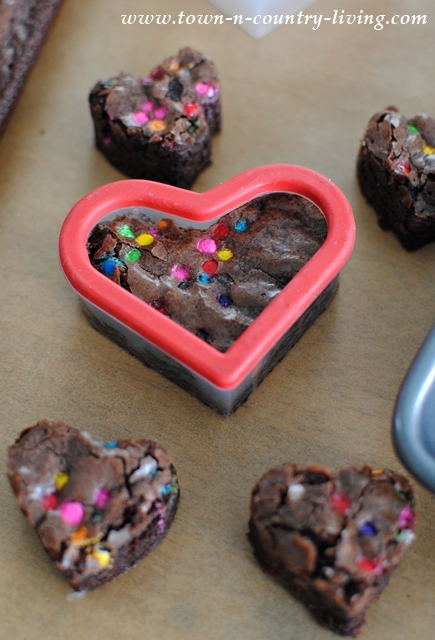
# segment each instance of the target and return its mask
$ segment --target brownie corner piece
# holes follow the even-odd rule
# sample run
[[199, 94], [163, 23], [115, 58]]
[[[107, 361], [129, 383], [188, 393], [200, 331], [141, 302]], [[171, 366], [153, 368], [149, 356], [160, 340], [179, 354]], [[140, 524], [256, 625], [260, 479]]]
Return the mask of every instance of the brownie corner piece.
[[313, 464], [306, 466], [287, 463], [266, 473], [258, 482], [252, 491], [249, 536], [255, 554], [261, 565], [289, 590], [291, 594], [303, 603], [321, 625], [341, 635], [356, 636], [365, 622], [365, 612], [370, 603], [381, 593], [415, 535], [415, 501], [412, 488], [406, 477], [390, 470], [373, 470], [368, 466], [343, 469], [335, 474], [325, 467]]
[[410, 119], [405, 118], [395, 107], [389, 107], [371, 117], [360, 145], [357, 162], [357, 176], [361, 191], [369, 205], [375, 210], [379, 224], [383, 230], [390, 230], [397, 236], [404, 248], [412, 252], [435, 240], [435, 120], [425, 115], [418, 115]]
[[123, 73], [104, 82], [98, 82], [90, 93], [89, 100], [95, 131], [96, 146], [113, 166], [131, 178], [147, 179], [189, 189], [200, 174], [211, 162], [211, 138], [221, 130], [221, 117], [220, 85], [216, 68], [213, 62], [203, 54], [189, 47], [185, 47], [174, 56], [165, 60], [146, 77], [137, 77]]
[[18, 504], [30, 525], [35, 529], [45, 550], [58, 569], [75, 590], [82, 591], [96, 588], [131, 568], [160, 542], [166, 534], [174, 518], [179, 498], [178, 479], [169, 454], [156, 442], [142, 439], [104, 442], [84, 431], [80, 431], [62, 423], [44, 420], [23, 431], [15, 443], [8, 449], [7, 474]]

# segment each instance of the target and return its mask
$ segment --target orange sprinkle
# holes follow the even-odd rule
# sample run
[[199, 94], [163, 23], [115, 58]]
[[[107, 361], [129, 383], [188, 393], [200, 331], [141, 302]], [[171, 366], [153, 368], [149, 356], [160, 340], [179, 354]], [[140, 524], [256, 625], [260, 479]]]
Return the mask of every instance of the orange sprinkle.
[[153, 119], [148, 123], [148, 127], [153, 131], [156, 132], [160, 132], [166, 129], [167, 125], [166, 121], [165, 120]]
[[70, 537], [71, 542], [76, 543], [81, 542], [86, 539], [87, 535], [87, 529], [85, 526], [81, 526], [83, 527], [78, 528]]
[[176, 61], [172, 61], [169, 67], [170, 70], [173, 71], [178, 71], [180, 69], [180, 65]]
[[160, 228], [164, 228], [168, 226], [169, 222], [168, 220], [164, 219], [162, 219], [157, 223], [157, 227]]
[[371, 472], [373, 476], [382, 475], [384, 472], [384, 470], [377, 469], [379, 470], [372, 470], [372, 472]]

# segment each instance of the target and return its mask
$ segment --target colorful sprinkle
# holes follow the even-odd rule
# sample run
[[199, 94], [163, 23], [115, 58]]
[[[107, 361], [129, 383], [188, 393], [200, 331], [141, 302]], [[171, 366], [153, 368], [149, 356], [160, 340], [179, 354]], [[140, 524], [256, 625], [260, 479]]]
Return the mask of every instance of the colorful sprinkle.
[[69, 475], [64, 471], [60, 471], [55, 474], [54, 479], [55, 486], [58, 491], [60, 490], [68, 483], [69, 479]]
[[407, 529], [412, 526], [415, 521], [415, 515], [409, 506], [410, 505], [405, 505], [401, 511], [398, 518], [398, 525], [399, 529]]
[[154, 132], [161, 132], [165, 130], [167, 126], [167, 124], [165, 120], [157, 119], [153, 119], [155, 120], [151, 120], [148, 124], [148, 127]]
[[411, 171], [411, 167], [409, 163], [400, 161], [396, 165], [396, 169], [401, 172], [405, 174], [409, 174]]
[[112, 259], [108, 259], [101, 264], [101, 270], [105, 275], [109, 276], [113, 275], [113, 274], [118, 263], [116, 260]]
[[110, 144], [111, 142], [111, 138], [109, 137], [107, 137], [103, 139], [103, 144], [107, 145], [106, 146]]
[[287, 494], [290, 500], [298, 500], [302, 498], [302, 497], [305, 493], [305, 488], [302, 484], [296, 483], [298, 484], [293, 484], [288, 486]]
[[166, 228], [169, 224], [169, 220], [165, 219], [161, 219], [157, 224], [157, 226], [159, 229]]
[[202, 264], [202, 268], [204, 272], [210, 276], [213, 276], [216, 272], [218, 268], [218, 264], [216, 260], [207, 260]]
[[162, 106], [157, 108], [154, 110], [154, 116], [156, 119], [163, 120], [165, 117], [167, 113], [167, 108], [166, 106]]
[[151, 112], [154, 106], [152, 101], [150, 100], [146, 100], [142, 103], [141, 108], [141, 110], [145, 112]]
[[211, 238], [203, 238], [197, 242], [196, 248], [202, 253], [209, 254], [215, 253], [217, 248], [216, 241]]
[[132, 118], [135, 123], [139, 125], [143, 125], [149, 121], [149, 116], [145, 113], [143, 111], [140, 111], [133, 113]]
[[178, 62], [174, 61], [172, 61], [169, 66], [169, 69], [172, 71], [178, 71], [180, 68], [180, 64]]
[[67, 501], [62, 503], [60, 507], [60, 515], [63, 521], [67, 524], [74, 526], [80, 524], [83, 518], [84, 514], [84, 507], [82, 503], [75, 501]]
[[92, 556], [99, 564], [103, 568], [108, 568], [111, 563], [111, 557], [110, 552], [106, 549], [100, 547], [96, 547], [92, 552]]
[[220, 260], [224, 261], [228, 261], [232, 259], [234, 255], [231, 249], [227, 248], [225, 248], [220, 250], [217, 254]]
[[147, 246], [153, 243], [155, 239], [153, 235], [149, 233], [142, 233], [135, 238], [136, 243], [140, 245], [141, 246]]
[[209, 284], [211, 281], [211, 276], [204, 272], [199, 272], [197, 278], [197, 282], [199, 282], [201, 284]]
[[415, 135], [419, 133], [419, 132], [418, 128], [414, 125], [409, 124], [408, 126], [407, 124], [407, 128], [410, 133]]
[[135, 238], [135, 234], [130, 224], [121, 224], [117, 229], [118, 234], [123, 237], [131, 238]]
[[425, 144], [424, 144], [422, 148], [424, 153], [427, 155], [431, 155], [435, 154], [435, 147]]
[[239, 220], [234, 223], [234, 230], [238, 232], [242, 232], [246, 230], [248, 226], [248, 221], [245, 219], [241, 219], [243, 220]]
[[100, 489], [99, 489], [96, 495], [95, 503], [97, 508], [99, 509], [103, 509], [107, 504], [110, 498], [110, 495], [108, 490], [104, 488]]
[[184, 110], [187, 116], [190, 117], [197, 115], [198, 115], [199, 111], [199, 105], [196, 103], [188, 103], [184, 104]]
[[363, 557], [357, 561], [358, 566], [364, 571], [369, 573], [373, 573], [376, 575], [380, 575], [382, 572], [382, 563], [377, 559], [372, 559]]
[[43, 496], [42, 501], [42, 505], [44, 510], [47, 511], [56, 509], [58, 506], [58, 500], [55, 494], [51, 493], [52, 494], [47, 494]]
[[153, 227], [150, 230], [150, 234], [155, 238], [159, 237], [160, 235], [160, 233], [158, 229], [159, 228]]
[[226, 294], [224, 294], [219, 297], [219, 303], [222, 307], [226, 308], [232, 305], [232, 299]]
[[104, 448], [112, 449], [116, 448], [118, 445], [118, 441], [112, 440], [114, 441], [107, 441], [104, 446], [106, 447]]
[[160, 491], [161, 495], [165, 497], [169, 495], [172, 491], [173, 486], [170, 482], [162, 487]]
[[151, 75], [152, 79], [157, 80], [161, 80], [164, 78], [165, 74], [164, 69], [161, 67], [157, 67], [156, 69], [151, 72]]
[[195, 90], [199, 95], [208, 97], [210, 98], [214, 96], [215, 91], [213, 86], [210, 82], [204, 81], [200, 82], [198, 82], [195, 86]]
[[406, 529], [399, 531], [396, 536], [397, 541], [405, 545], [409, 545], [415, 538], [415, 534], [411, 531], [407, 529]]
[[224, 224], [220, 224], [213, 230], [213, 235], [219, 239], [224, 239], [228, 236], [230, 232], [230, 228], [226, 225]]
[[344, 495], [340, 493], [333, 493], [331, 496], [331, 506], [333, 510], [342, 515], [348, 510], [351, 505], [350, 500]]
[[131, 249], [124, 257], [124, 259], [129, 262], [135, 262], [139, 260], [141, 256], [141, 254], [140, 250], [136, 249]]
[[86, 527], [82, 526], [72, 533], [70, 537], [70, 541], [74, 544], [82, 543], [83, 542], [87, 539], [88, 535], [88, 531]]
[[178, 279], [182, 281], [184, 281], [188, 279], [190, 272], [190, 267], [186, 265], [176, 264], [171, 268], [171, 274]]
[[370, 521], [366, 521], [359, 529], [359, 533], [362, 535], [371, 537], [376, 535], [377, 534], [377, 530], [373, 523]]

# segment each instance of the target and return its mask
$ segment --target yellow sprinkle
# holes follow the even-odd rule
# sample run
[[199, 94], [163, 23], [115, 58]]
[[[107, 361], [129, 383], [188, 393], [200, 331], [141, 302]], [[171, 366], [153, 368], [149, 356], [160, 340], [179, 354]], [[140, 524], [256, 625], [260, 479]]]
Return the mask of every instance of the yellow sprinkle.
[[423, 151], [426, 155], [430, 155], [435, 154], [435, 147], [425, 144], [422, 149], [423, 149]]
[[145, 246], [149, 245], [154, 242], [154, 238], [151, 234], [147, 233], [142, 233], [135, 238], [136, 243], [140, 245], [141, 246]]
[[148, 127], [153, 131], [156, 132], [160, 132], [167, 128], [167, 124], [165, 120], [157, 119], [153, 119], [148, 123]]
[[68, 483], [69, 479], [69, 475], [64, 471], [60, 471], [55, 474], [54, 479], [55, 486], [57, 490], [60, 490]]
[[92, 557], [99, 563], [102, 568], [107, 568], [111, 563], [111, 556], [109, 551], [104, 549], [98, 548], [96, 548], [92, 553]]
[[225, 248], [218, 251], [217, 254], [220, 260], [225, 261], [232, 259], [234, 255], [231, 249]]

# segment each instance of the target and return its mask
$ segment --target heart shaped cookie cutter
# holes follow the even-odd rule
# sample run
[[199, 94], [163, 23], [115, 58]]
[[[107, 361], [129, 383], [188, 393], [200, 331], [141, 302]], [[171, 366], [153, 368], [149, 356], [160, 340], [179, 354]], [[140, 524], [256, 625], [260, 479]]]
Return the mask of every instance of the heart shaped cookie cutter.
[[[181, 386], [223, 415], [230, 415], [283, 357], [330, 302], [338, 287], [338, 274], [350, 256], [354, 245], [355, 229], [351, 207], [344, 195], [332, 181], [317, 172], [299, 166], [278, 164], [261, 166], [244, 172], [204, 193], [198, 193], [155, 182], [142, 180], [127, 180], [111, 183], [96, 189], [80, 200], [67, 215], [61, 230], [59, 242], [60, 261], [65, 277], [82, 299], [85, 312], [92, 324], [141, 360]], [[107, 278], [91, 265], [87, 250], [87, 240], [93, 228], [104, 219], [112, 219], [127, 209], [140, 208], [156, 220], [171, 217], [181, 226], [205, 229], [228, 212], [260, 196], [274, 192], [294, 193], [312, 201], [324, 214], [328, 228], [326, 240], [317, 252], [268, 305], [225, 353], [220, 352], [175, 322]]]

